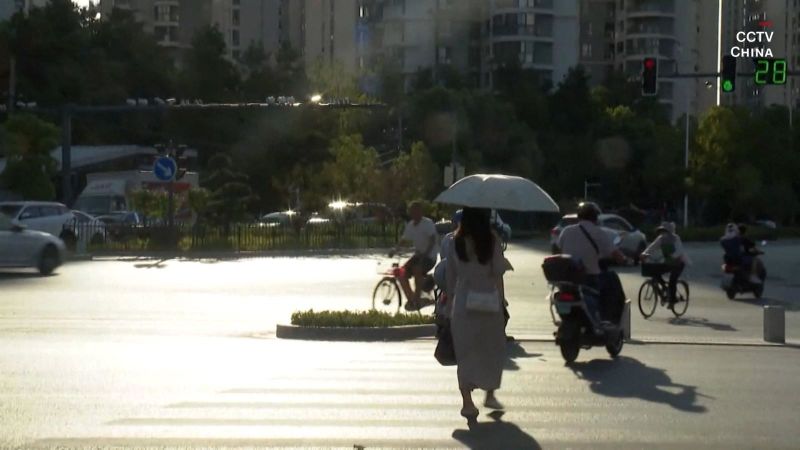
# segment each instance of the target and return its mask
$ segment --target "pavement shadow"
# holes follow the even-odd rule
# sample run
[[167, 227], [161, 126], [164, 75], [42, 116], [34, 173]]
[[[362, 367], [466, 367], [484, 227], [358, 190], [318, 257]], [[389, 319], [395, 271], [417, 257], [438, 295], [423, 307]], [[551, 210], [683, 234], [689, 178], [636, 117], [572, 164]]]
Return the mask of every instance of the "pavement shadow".
[[668, 320], [668, 323], [679, 326], [702, 327], [708, 328], [717, 331], [722, 331], [733, 332], [738, 331], [736, 328], [729, 324], [711, 321], [705, 318], [684, 318], [686, 317], [677, 318], [673, 317]]
[[664, 369], [649, 367], [634, 358], [622, 356], [614, 360], [594, 360], [587, 362], [577, 362], [569, 365], [579, 378], [588, 381], [592, 392], [602, 395], [618, 398], [637, 398], [647, 401], [668, 405], [678, 410], [694, 413], [705, 413], [708, 408], [697, 403], [698, 397], [712, 398], [697, 393], [697, 387], [673, 382]]
[[487, 416], [493, 420], [490, 422], [476, 422], [471, 424], [468, 430], [460, 429], [456, 430], [452, 433], [452, 437], [461, 443], [467, 448], [474, 449], [541, 449], [541, 445], [536, 441], [534, 437], [526, 433], [518, 426], [510, 422], [506, 422], [502, 421], [503, 411], [494, 411]]
[[504, 366], [504, 370], [511, 371], [515, 371], [520, 370], [520, 366], [513, 360], [520, 358], [530, 358], [541, 357], [542, 353], [528, 353], [517, 341], [507, 343], [506, 355], [507, 357]]
[[140, 263], [134, 264], [134, 267], [140, 269], [142, 268], [147, 269], [153, 269], [151, 268], [159, 269], [167, 267], [163, 263], [173, 258], [165, 258], [152, 263]]
[[15, 280], [52, 277], [58, 274], [54, 273], [50, 275], [44, 276], [36, 272], [29, 271], [25, 272], [19, 271], [21, 272], [0, 272], [0, 282], [8, 280], [11, 281]]

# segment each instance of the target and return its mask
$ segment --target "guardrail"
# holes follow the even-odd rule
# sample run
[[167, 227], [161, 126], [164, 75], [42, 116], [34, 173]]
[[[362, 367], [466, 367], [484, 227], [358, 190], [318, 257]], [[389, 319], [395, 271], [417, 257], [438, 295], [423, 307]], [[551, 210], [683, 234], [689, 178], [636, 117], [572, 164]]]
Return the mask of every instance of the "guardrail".
[[382, 223], [330, 223], [310, 224], [300, 227], [286, 225], [251, 223], [224, 225], [194, 224], [178, 224], [171, 228], [164, 225], [103, 224], [81, 223], [68, 225], [77, 238], [75, 244], [76, 249], [90, 253], [162, 251], [170, 250], [187, 251], [248, 251], [369, 248], [385, 248], [395, 244], [402, 230], [403, 223], [398, 222]]

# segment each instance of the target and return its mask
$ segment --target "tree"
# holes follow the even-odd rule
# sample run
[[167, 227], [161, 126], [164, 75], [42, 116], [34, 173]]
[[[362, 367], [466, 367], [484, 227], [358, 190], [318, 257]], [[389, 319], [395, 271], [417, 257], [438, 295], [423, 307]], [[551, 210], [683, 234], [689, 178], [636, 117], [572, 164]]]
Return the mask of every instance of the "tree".
[[239, 83], [239, 76], [233, 63], [228, 60], [224, 36], [216, 26], [207, 26], [198, 30], [193, 37], [190, 48], [186, 54], [184, 65], [180, 73], [178, 87], [180, 95], [186, 98], [199, 99], [206, 101], [229, 101], [235, 99]]
[[237, 171], [230, 156], [224, 153], [217, 153], [209, 162], [210, 173], [203, 183], [210, 192], [207, 207], [209, 218], [212, 222], [222, 225], [229, 231], [231, 224], [246, 219], [251, 206], [256, 199], [249, 185], [247, 176]]
[[55, 187], [52, 181], [56, 174], [56, 161], [50, 156], [50, 152], [58, 143], [59, 129], [54, 125], [28, 114], [17, 114], [10, 117], [2, 127], [3, 146], [6, 152], [7, 164], [5, 169], [0, 176], [0, 180], [5, 188], [17, 193], [29, 200], [53, 200], [55, 196]]
[[334, 160], [324, 166], [324, 176], [330, 184], [332, 194], [350, 201], [370, 201], [378, 190], [379, 170], [379, 164], [378, 155], [374, 148], [364, 146], [361, 135], [357, 134], [337, 137], [331, 142], [331, 152]]
[[157, 191], [144, 189], [134, 191], [131, 195], [132, 208], [142, 214], [148, 219], [153, 218], [166, 219], [168, 214], [168, 193], [165, 191]]
[[420, 199], [430, 199], [441, 181], [441, 175], [438, 167], [433, 161], [427, 147], [423, 142], [418, 141], [412, 144], [410, 151], [401, 153], [394, 161], [389, 170], [388, 177], [384, 178], [385, 184], [384, 202], [394, 211], [404, 211], [408, 201]]

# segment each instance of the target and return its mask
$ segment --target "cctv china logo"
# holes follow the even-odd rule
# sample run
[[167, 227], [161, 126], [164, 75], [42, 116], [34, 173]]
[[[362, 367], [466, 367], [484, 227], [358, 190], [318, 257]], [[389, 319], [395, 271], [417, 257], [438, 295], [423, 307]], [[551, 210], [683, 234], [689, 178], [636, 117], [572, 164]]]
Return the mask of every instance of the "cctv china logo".
[[[735, 38], [739, 44], [732, 47], [730, 51], [730, 55], [736, 58], [772, 58], [773, 54], [772, 50], [769, 46], [774, 37], [774, 31], [740, 31], [736, 33]], [[768, 28], [772, 26], [772, 21], [762, 21], [757, 24], [764, 28]]]

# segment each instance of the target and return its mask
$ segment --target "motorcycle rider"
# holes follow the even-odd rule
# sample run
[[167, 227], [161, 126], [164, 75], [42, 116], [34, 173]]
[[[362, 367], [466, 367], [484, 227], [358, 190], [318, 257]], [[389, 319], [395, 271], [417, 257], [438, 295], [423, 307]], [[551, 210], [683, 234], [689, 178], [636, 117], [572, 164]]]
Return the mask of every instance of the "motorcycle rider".
[[626, 297], [618, 276], [614, 271], [601, 270], [601, 260], [610, 258], [619, 263], [627, 262], [627, 258], [616, 248], [610, 236], [601, 228], [597, 225], [600, 208], [594, 202], [581, 202], [578, 207], [577, 215], [579, 222], [564, 228], [559, 237], [558, 245], [563, 254], [567, 254], [577, 259], [583, 264], [587, 277], [587, 284], [596, 289], [600, 292], [600, 315], [603, 320], [618, 322], [621, 317]]
[[[734, 223], [728, 223], [725, 229], [725, 233], [719, 241], [725, 252], [724, 257], [725, 263], [739, 266], [744, 274], [749, 274], [749, 281], [754, 284], [761, 284], [762, 280], [758, 276], [758, 267], [754, 260], [754, 255], [749, 254], [745, 246], [745, 241], [741, 235], [739, 226]], [[747, 239], [752, 244], [751, 249], [756, 245]]]
[[758, 256], [759, 252], [755, 242], [753, 241], [746, 235], [747, 231], [747, 226], [743, 224], [738, 224], [738, 230], [743, 252], [742, 263], [745, 267], [750, 267], [750, 276], [751, 282], [758, 284], [763, 283], [758, 274], [763, 273], [763, 263]]

